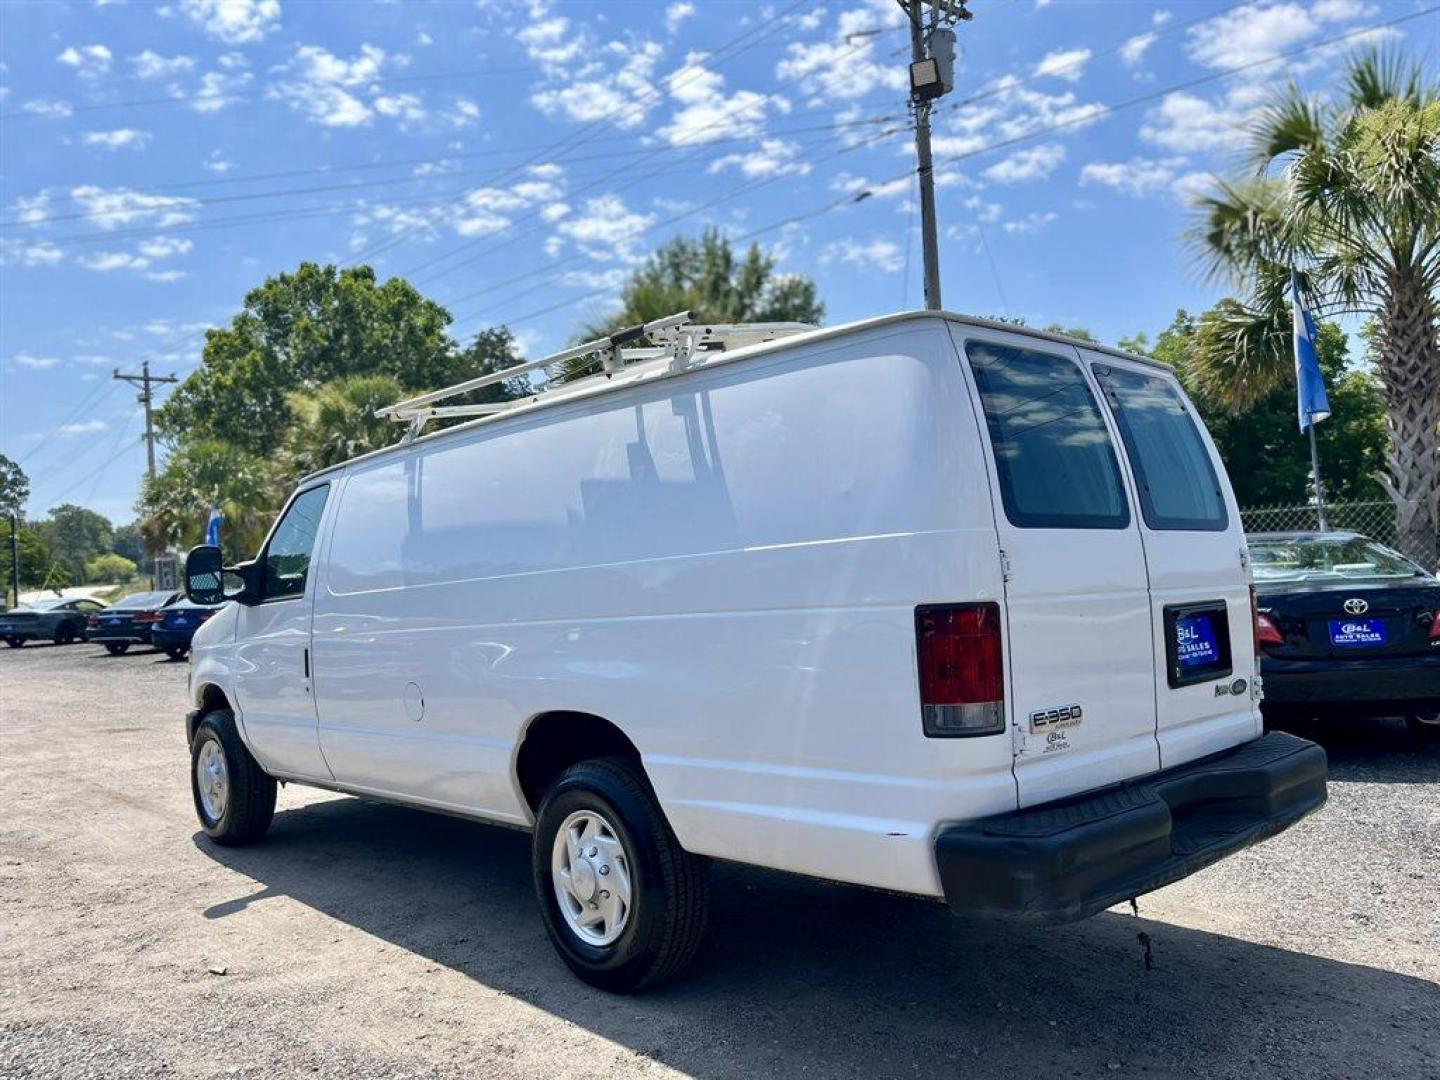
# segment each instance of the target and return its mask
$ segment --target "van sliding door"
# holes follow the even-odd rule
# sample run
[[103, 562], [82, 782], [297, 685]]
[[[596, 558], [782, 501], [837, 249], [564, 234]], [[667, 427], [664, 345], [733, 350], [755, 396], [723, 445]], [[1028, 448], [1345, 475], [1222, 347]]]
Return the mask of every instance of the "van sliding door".
[[1120, 465], [1115, 435], [1100, 405], [1098, 392], [1074, 347], [1021, 335], [951, 326], [983, 428], [996, 522], [1006, 575], [1008, 688], [1019, 804], [1024, 807], [1158, 769], [1155, 723], [1150, 605], [1143, 550]]

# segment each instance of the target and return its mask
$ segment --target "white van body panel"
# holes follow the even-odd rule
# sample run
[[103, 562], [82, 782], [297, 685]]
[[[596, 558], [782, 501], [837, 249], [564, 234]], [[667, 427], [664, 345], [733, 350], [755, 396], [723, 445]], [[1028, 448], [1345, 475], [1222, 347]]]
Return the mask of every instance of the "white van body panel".
[[[952, 598], [1001, 599], [1000, 569], [985, 475], [975, 469], [976, 424], [942, 323], [930, 322], [860, 334], [548, 410], [347, 469], [320, 572], [313, 644], [321, 745], [338, 784], [515, 823], [530, 821], [513, 773], [514, 748], [532, 716], [558, 710], [592, 713], [617, 724], [636, 745], [678, 837], [693, 852], [938, 895], [929, 840], [935, 823], [1015, 808], [1008, 740], [930, 740], [920, 730], [915, 654], [915, 605]], [[414, 684], [423, 699], [423, 718], [413, 720]]]
[[[518, 746], [535, 717], [559, 711], [595, 714], [615, 724], [634, 744], [680, 844], [695, 853], [919, 894], [941, 895], [933, 845], [936, 829], [1159, 769], [1155, 644], [1138, 526], [1079, 544], [1044, 544], [1041, 530], [1003, 530], [985, 428], [954, 332], [1010, 336], [1081, 361], [1073, 341], [937, 313], [910, 313], [744, 348], [679, 373], [656, 361], [625, 370], [603, 389], [559, 389], [541, 402], [356, 459], [321, 475], [332, 487], [305, 591], [315, 601], [310, 640], [318, 758], [326, 772], [274, 770], [278, 776], [516, 825], [533, 822], [514, 769]], [[916, 651], [917, 604], [999, 602], [1011, 732], [976, 738], [926, 738], [921, 724]], [[1069, 703], [1080, 693], [1095, 702], [1066, 750], [1025, 762], [1027, 710]], [[1178, 725], [1173, 761], [1246, 740], [1257, 730], [1253, 703], [1236, 701], [1249, 723], [1203, 717]], [[197, 705], [209, 677], [234, 703], [241, 643], [206, 636], [195, 647]], [[261, 762], [275, 761], [271, 727], [247, 724], [240, 705], [242, 732]], [[1246, 575], [1236, 561], [1225, 579], [1243, 595]], [[1002, 573], [1002, 546], [1012, 561], [1011, 593]], [[1248, 622], [1232, 640], [1248, 649]]]

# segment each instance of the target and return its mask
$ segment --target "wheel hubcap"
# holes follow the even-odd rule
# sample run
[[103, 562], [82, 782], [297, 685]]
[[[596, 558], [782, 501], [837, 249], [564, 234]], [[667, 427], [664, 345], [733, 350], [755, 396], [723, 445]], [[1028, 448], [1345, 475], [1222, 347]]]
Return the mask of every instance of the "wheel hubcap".
[[200, 749], [195, 765], [197, 788], [203, 809], [211, 821], [218, 822], [224, 815], [228, 802], [228, 771], [223, 750], [216, 740], [208, 739]]
[[569, 814], [557, 832], [552, 851], [552, 880], [560, 910], [571, 930], [583, 941], [596, 946], [609, 945], [622, 934], [628, 922], [632, 904], [630, 860], [616, 830], [604, 816], [594, 810], [581, 810]]

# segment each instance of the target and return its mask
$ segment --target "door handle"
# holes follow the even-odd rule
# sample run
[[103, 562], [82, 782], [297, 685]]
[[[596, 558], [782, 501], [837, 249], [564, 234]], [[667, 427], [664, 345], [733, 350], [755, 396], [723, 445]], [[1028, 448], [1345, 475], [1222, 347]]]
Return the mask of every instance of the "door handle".
[[303, 675], [307, 680], [310, 676], [310, 651], [308, 647], [302, 648], [302, 655]]

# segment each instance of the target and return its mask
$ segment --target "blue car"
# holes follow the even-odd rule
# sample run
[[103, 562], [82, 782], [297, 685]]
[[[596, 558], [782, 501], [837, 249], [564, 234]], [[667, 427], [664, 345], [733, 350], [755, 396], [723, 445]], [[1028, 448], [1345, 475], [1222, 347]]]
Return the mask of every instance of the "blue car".
[[151, 643], [175, 660], [183, 658], [189, 650], [196, 630], [207, 620], [220, 610], [223, 605], [207, 606], [198, 605], [182, 598], [162, 609], [159, 620], [151, 627]]

